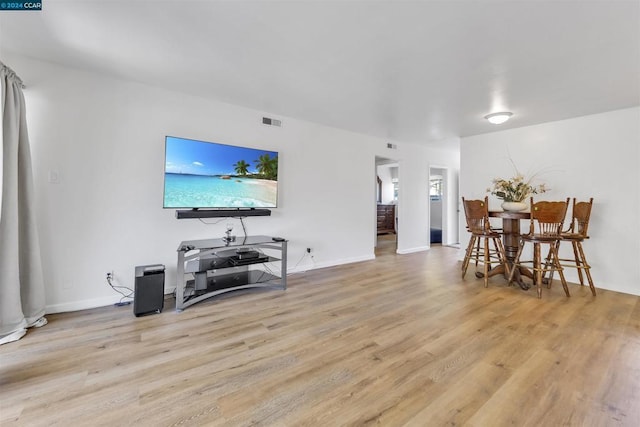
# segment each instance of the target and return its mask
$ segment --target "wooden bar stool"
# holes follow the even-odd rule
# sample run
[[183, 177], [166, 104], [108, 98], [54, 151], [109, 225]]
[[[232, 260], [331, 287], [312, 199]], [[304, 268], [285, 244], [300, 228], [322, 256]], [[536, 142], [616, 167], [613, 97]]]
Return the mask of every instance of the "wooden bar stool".
[[[509, 272], [509, 267], [505, 257], [505, 252], [500, 233], [492, 229], [489, 221], [488, 210], [488, 196], [483, 200], [466, 200], [462, 197], [468, 231], [472, 234], [467, 247], [462, 267], [462, 277], [465, 277], [471, 259], [475, 260], [476, 270], [479, 263], [483, 265], [484, 286], [488, 288], [488, 280], [489, 272], [492, 264], [503, 265], [507, 272]], [[494, 245], [491, 249], [491, 241]]]
[[[569, 198], [564, 201], [542, 201], [535, 203], [531, 197], [531, 210], [530, 229], [528, 234], [521, 235], [518, 250], [509, 278], [509, 283], [513, 281], [514, 272], [519, 267], [530, 264], [533, 271], [534, 283], [537, 288], [538, 298], [541, 298], [543, 277], [546, 272], [558, 271], [566, 296], [570, 296], [566, 281], [563, 273], [563, 269], [559, 259], [557, 249], [561, 236], [562, 227], [569, 203]], [[533, 259], [524, 261], [520, 259], [526, 243], [533, 243]], [[541, 257], [541, 244], [549, 244], [549, 256], [543, 265]]]
[[[590, 271], [590, 266], [587, 261], [583, 250], [582, 243], [585, 239], [589, 239], [588, 232], [589, 221], [593, 203], [593, 198], [590, 198], [588, 202], [577, 202], [576, 198], [573, 198], [571, 224], [567, 229], [561, 232], [561, 238], [556, 245], [556, 252], [558, 252], [561, 242], [571, 242], [574, 256], [572, 259], [565, 258], [561, 258], [560, 261], [563, 267], [576, 268], [578, 273], [580, 284], [584, 286], [583, 270], [587, 278], [592, 295], [596, 297], [596, 291]], [[553, 272], [551, 271], [549, 284], [553, 277]], [[547, 258], [550, 258], [551, 252]]]

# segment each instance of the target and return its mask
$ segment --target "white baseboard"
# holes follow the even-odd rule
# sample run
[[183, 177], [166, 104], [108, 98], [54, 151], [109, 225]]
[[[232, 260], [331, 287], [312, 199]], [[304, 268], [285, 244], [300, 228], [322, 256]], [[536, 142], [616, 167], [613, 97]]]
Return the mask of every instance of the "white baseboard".
[[406, 249], [399, 249], [395, 252], [398, 254], [407, 254], [419, 252], [426, 251], [430, 249], [430, 246], [420, 246], [422, 247], [417, 247]]
[[317, 263], [314, 268], [323, 268], [353, 263], [367, 261], [375, 259], [374, 253], [369, 255], [349, 258], [345, 258], [337, 260], [334, 260], [322, 263]]
[[48, 305], [46, 307], [46, 313], [49, 314], [76, 311], [114, 305], [120, 301], [121, 297], [117, 295], [113, 296], [75, 301], [58, 304]]
[[[117, 296], [112, 296], [92, 299], [70, 302], [59, 304], [47, 305], [45, 309], [46, 314], [50, 314], [77, 311], [102, 307], [114, 305], [122, 300], [120, 296], [116, 295]], [[175, 290], [175, 285], [170, 289], [165, 288], [164, 293], [166, 295], [173, 294]], [[132, 303], [133, 303], [133, 299], [126, 299]]]
[[335, 266], [359, 262], [367, 261], [375, 259], [375, 254], [368, 255], [359, 257], [346, 258], [324, 262], [319, 263], [315, 262], [311, 265], [307, 264], [293, 268], [288, 269], [287, 274], [302, 273], [306, 271]]

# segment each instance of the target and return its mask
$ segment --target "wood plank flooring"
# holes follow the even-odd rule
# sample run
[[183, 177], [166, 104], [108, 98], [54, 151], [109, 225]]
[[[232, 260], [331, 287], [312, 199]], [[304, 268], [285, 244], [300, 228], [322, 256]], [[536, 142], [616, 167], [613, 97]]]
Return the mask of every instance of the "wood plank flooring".
[[462, 281], [455, 248], [435, 247], [427, 252], [399, 256], [379, 244], [377, 260], [291, 275], [288, 290], [254, 290], [211, 299], [176, 314], [169, 298], [162, 314], [136, 318], [129, 307], [111, 307], [48, 316], [49, 325], [30, 331], [22, 340], [0, 347], [0, 425], [5, 426], [166, 426], [189, 425], [236, 426], [258, 425], [271, 426], [433, 426], [456, 425], [485, 426], [640, 426], [640, 297], [601, 290], [592, 298], [589, 288], [570, 284], [571, 298], [566, 298], [558, 282], [538, 300], [535, 292], [507, 286], [503, 278], [492, 278], [488, 289], [470, 272]]

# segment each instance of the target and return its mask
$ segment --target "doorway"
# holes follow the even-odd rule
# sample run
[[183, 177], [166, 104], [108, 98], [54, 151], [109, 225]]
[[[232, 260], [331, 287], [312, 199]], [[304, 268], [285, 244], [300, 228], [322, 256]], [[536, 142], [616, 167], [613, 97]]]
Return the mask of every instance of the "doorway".
[[384, 254], [394, 254], [397, 252], [398, 230], [398, 217], [400, 184], [399, 179], [399, 164], [397, 160], [380, 157], [375, 157], [375, 222], [374, 239], [375, 255], [378, 256]]
[[429, 170], [429, 208], [430, 246], [446, 244], [447, 242], [446, 237], [447, 225], [447, 188], [448, 190], [447, 174], [448, 170], [444, 167], [432, 166]]

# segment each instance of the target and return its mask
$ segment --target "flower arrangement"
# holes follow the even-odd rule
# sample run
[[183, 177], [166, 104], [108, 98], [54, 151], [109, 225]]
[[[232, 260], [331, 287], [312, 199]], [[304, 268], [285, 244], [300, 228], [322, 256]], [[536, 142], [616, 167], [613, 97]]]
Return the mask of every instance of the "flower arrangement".
[[535, 177], [535, 175], [528, 179], [527, 179], [516, 170], [516, 175], [509, 179], [497, 178], [493, 179], [493, 187], [487, 189], [487, 191], [506, 202], [522, 202], [532, 194], [538, 194], [548, 191], [545, 184], [533, 185], [532, 181]]

